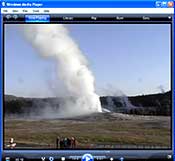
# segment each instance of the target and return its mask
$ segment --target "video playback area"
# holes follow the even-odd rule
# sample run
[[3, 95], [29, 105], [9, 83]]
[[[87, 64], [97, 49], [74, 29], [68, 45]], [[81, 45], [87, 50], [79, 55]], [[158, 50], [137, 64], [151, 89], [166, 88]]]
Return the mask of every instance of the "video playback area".
[[[52, 19], [46, 18], [46, 22], [37, 22], [25, 21], [25, 16], [18, 15], [16, 19], [11, 15], [11, 17], [4, 16], [4, 23], [3, 27], [4, 35], [4, 120], [3, 124], [4, 130], [4, 157], [5, 161], [42, 160], [42, 161], [71, 160], [94, 161], [99, 160], [118, 161], [141, 160], [173, 160], [171, 152], [172, 148], [172, 45], [172, 26], [171, 21], [172, 17], [168, 15], [165, 17], [146, 16], [125, 18], [124, 16], [106, 17], [91, 16], [86, 18], [70, 16], [59, 18], [59, 23], [56, 23], [57, 15]], [[58, 155], [50, 153], [46, 156], [36, 155], [29, 157], [27, 153], [23, 155], [23, 150], [36, 151], [42, 150], [46, 151], [51, 150], [63, 153]], [[110, 152], [114, 150], [128, 150], [118, 155], [117, 151]], [[147, 150], [149, 154], [156, 152], [148, 157], [142, 150]], [[76, 151], [71, 159], [68, 151]], [[105, 153], [97, 156], [96, 150], [100, 150]], [[95, 150], [88, 153], [84, 152], [79, 152], [82, 150]], [[130, 151], [136, 151], [130, 156]], [[65, 152], [67, 155], [62, 156]]]

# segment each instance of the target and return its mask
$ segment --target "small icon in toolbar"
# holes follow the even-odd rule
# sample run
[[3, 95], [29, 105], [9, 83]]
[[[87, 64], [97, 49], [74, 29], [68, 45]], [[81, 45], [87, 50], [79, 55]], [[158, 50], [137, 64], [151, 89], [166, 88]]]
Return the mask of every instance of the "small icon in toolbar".
[[173, 17], [169, 16], [168, 15], [168, 19], [171, 19]]
[[166, 8], [167, 6], [167, 1], [162, 1], [161, 6], [161, 7]]
[[6, 18], [8, 21], [11, 17], [11, 15], [6, 15]]
[[97, 17], [93, 16], [90, 18], [93, 20], [97, 20]]
[[173, 1], [169, 1], [167, 5], [169, 7], [173, 7], [174, 6], [174, 2]]
[[160, 1], [156, 1], [155, 4], [156, 7], [159, 8], [161, 7], [162, 2]]
[[47, 159], [45, 157], [41, 157], [41, 160], [44, 161]]
[[54, 157], [49, 157], [49, 161], [54, 161]]
[[5, 157], [5, 161], [10, 161], [10, 157]]
[[18, 15], [13, 15], [13, 19], [15, 19], [15, 21], [18, 17]]
[[172, 159], [172, 155], [170, 154], [168, 154], [167, 157], [167, 159]]
[[82, 161], [94, 161], [94, 159], [92, 155], [90, 154], [84, 154], [82, 157]]
[[124, 158], [122, 157], [121, 156], [119, 160], [121, 161], [124, 161]]
[[110, 160], [111, 161], [113, 161], [115, 159], [111, 157]]
[[4, 2], [2, 2], [2, 6], [5, 6], [7, 4]]

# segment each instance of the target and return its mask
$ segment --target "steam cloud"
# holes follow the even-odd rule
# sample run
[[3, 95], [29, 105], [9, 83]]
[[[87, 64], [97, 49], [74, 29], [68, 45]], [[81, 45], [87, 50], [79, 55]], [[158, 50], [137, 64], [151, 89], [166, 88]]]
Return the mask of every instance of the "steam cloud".
[[44, 24], [34, 24], [30, 25], [24, 25], [23, 27], [24, 33], [28, 41], [37, 49], [39, 54], [43, 57], [47, 58], [52, 57], [57, 61], [58, 68], [57, 69], [57, 73], [59, 77], [63, 82], [67, 91], [73, 99], [71, 102], [70, 100], [63, 104], [61, 108], [59, 109], [58, 116], [61, 115], [67, 117], [85, 114], [96, 112], [100, 112], [102, 111], [100, 102], [99, 97], [95, 92], [94, 77], [92, 73], [88, 68], [88, 63], [82, 52], [79, 48], [75, 41], [71, 38], [67, 29], [64, 25], [60, 24], [48, 24], [50, 25]]

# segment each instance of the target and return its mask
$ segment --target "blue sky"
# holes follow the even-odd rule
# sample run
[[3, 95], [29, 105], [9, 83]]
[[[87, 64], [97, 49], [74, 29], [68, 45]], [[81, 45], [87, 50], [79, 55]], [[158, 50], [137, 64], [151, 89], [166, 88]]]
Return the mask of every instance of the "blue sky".
[[[166, 24], [80, 24], [74, 24], [70, 25], [66, 25], [70, 32], [71, 37], [77, 42], [89, 61], [89, 65], [95, 77], [96, 82], [96, 91], [101, 95], [108, 91], [107, 93], [116, 93], [120, 90], [127, 95], [137, 95], [155, 93], [160, 92], [159, 86], [163, 87], [165, 91], [170, 90], [170, 83], [171, 79], [170, 70], [170, 25]], [[62, 83], [55, 74], [56, 70], [56, 62], [51, 59], [44, 59], [38, 55], [36, 50], [27, 42], [19, 30], [18, 25], [8, 24], [5, 28], [5, 94], [12, 94], [17, 96], [32, 97], [60, 96], [64, 94], [64, 89], [62, 89]]]

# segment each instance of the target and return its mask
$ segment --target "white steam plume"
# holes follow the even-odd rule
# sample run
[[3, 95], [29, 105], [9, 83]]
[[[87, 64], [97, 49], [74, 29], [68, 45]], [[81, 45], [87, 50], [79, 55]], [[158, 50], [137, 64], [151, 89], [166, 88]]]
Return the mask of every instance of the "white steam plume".
[[66, 89], [69, 93], [69, 95], [73, 97], [75, 101], [68, 102], [62, 106], [60, 111], [58, 115], [63, 115], [67, 117], [95, 112], [101, 112], [101, 106], [100, 102], [99, 97], [95, 92], [94, 81], [94, 77], [92, 73], [88, 68], [86, 59], [76, 43], [70, 36], [68, 31], [63, 24], [30, 24], [32, 25], [27, 24], [28, 25], [23, 25], [24, 32], [26, 36], [30, 43], [37, 49], [39, 54], [45, 58], [52, 57], [56, 59], [58, 65], [58, 69], [57, 73], [59, 77], [64, 83]]

